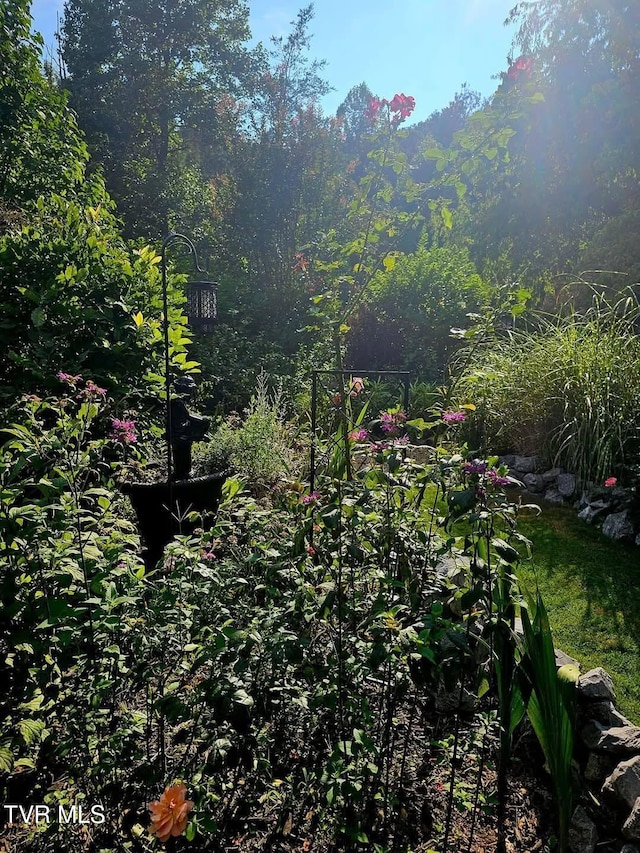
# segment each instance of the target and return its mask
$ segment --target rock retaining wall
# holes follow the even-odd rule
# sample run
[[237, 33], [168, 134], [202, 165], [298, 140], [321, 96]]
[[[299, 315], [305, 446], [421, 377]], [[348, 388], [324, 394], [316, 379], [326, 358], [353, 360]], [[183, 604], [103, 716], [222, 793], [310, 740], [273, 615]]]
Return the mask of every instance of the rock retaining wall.
[[529, 492], [552, 504], [573, 506], [577, 511], [579, 517], [587, 523], [600, 527], [604, 535], [614, 539], [632, 542], [640, 546], [640, 520], [634, 492], [615, 485], [610, 488], [603, 486], [594, 486], [578, 492], [576, 477], [560, 468], [545, 469], [540, 456], [528, 456], [509, 455], [500, 457], [500, 463], [508, 466], [511, 476], [520, 481]]
[[640, 727], [634, 725], [617, 710], [612, 680], [606, 671], [598, 667], [580, 676], [576, 686], [578, 702], [577, 729], [578, 753], [582, 782], [591, 795], [583, 799], [586, 805], [578, 805], [574, 811], [570, 841], [571, 853], [595, 853], [596, 848], [608, 842], [599, 838], [599, 826], [604, 822], [598, 820], [598, 808], [607, 805], [615, 817], [619, 833], [628, 843], [620, 843], [620, 853], [639, 853], [640, 837]]

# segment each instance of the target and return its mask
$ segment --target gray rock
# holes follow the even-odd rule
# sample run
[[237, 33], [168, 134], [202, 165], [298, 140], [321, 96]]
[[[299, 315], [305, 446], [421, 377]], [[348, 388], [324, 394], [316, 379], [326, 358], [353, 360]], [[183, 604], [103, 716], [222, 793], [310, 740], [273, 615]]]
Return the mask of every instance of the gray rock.
[[424, 465], [432, 463], [435, 459], [436, 453], [435, 449], [431, 446], [427, 445], [406, 445], [407, 456], [419, 464]]
[[584, 776], [587, 781], [601, 785], [606, 778], [610, 775], [617, 765], [618, 758], [601, 753], [590, 752], [587, 763], [584, 770]]
[[558, 648], [555, 648], [555, 658], [556, 666], [558, 669], [563, 666], [569, 664], [573, 665], [579, 668], [581, 664], [577, 660], [568, 655], [562, 650]]
[[634, 541], [636, 546], [640, 546], [640, 534], [639, 532], [636, 536]]
[[591, 719], [581, 731], [582, 740], [589, 749], [596, 751], [604, 751], [616, 754], [627, 754], [640, 753], [640, 727], [634, 726], [605, 726]]
[[523, 474], [534, 473], [539, 469], [540, 463], [540, 456], [520, 456], [516, 455], [514, 459], [513, 469]]
[[587, 700], [615, 700], [615, 694], [612, 680], [609, 674], [601, 667], [597, 667], [580, 676], [577, 687], [580, 698]]
[[588, 504], [578, 513], [578, 517], [590, 524], [594, 524], [596, 520], [610, 509], [610, 505], [609, 502], [601, 501], [595, 501]]
[[548, 485], [554, 482], [563, 472], [563, 468], [552, 468], [542, 473], [543, 481]]
[[568, 846], [572, 853], [594, 853], [598, 840], [598, 836], [596, 826], [582, 806], [578, 806], [575, 810], [572, 817], [569, 832]]
[[608, 700], [600, 700], [602, 701], [589, 702], [584, 711], [588, 719], [592, 719], [609, 727], [615, 726], [620, 727], [633, 725], [630, 721], [619, 712], [612, 701]]
[[574, 475], [569, 473], [559, 474], [557, 481], [557, 488], [561, 495], [566, 498], [570, 498], [575, 493], [576, 487], [576, 479]]
[[561, 505], [565, 503], [565, 499], [556, 487], [550, 487], [544, 494], [544, 499], [549, 503], [556, 505]]
[[602, 787], [602, 792], [613, 796], [625, 803], [629, 809], [633, 809], [635, 803], [640, 797], [640, 756], [636, 756], [628, 760], [621, 762], [607, 778]]
[[630, 539], [634, 539], [634, 529], [627, 510], [621, 512], [613, 513], [606, 518], [603, 524], [602, 529], [603, 534], [616, 540]]
[[622, 848], [620, 852], [621, 853], [640, 853], [640, 852], [636, 846], [629, 844], [625, 844]]
[[528, 491], [534, 493], [541, 493], [544, 489], [545, 485], [542, 474], [528, 473], [523, 476], [523, 483]]
[[637, 799], [634, 805], [630, 815], [623, 825], [622, 830], [624, 837], [631, 840], [640, 840], [640, 799]]
[[505, 465], [509, 468], [514, 468], [515, 464], [516, 456], [512, 454], [505, 455], [499, 456], [499, 465]]

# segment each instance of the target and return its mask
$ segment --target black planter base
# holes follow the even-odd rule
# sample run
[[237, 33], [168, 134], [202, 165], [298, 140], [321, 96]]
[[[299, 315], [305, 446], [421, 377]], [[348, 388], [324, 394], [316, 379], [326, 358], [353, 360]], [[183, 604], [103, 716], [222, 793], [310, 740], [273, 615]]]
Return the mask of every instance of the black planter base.
[[189, 522], [185, 517], [193, 511], [203, 515], [215, 515], [220, 503], [223, 484], [229, 472], [221, 472], [172, 482], [150, 483], [135, 482], [121, 484], [121, 491], [129, 496], [137, 517], [139, 533], [143, 542], [143, 555], [147, 569], [153, 568], [161, 558], [165, 546], [177, 534], [191, 534], [200, 522]]

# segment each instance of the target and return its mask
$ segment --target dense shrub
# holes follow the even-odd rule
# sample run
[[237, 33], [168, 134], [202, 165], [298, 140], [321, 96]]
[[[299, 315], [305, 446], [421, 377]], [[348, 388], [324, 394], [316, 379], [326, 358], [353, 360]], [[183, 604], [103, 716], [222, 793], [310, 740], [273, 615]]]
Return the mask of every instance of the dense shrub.
[[416, 253], [398, 259], [392, 271], [375, 275], [366, 298], [350, 322], [351, 330], [348, 340], [348, 359], [356, 367], [407, 369], [431, 381], [441, 381], [447, 360], [457, 345], [450, 336], [450, 328], [465, 325], [467, 313], [475, 311], [487, 301], [490, 289], [478, 274], [465, 249], [446, 247], [427, 248], [422, 245]]

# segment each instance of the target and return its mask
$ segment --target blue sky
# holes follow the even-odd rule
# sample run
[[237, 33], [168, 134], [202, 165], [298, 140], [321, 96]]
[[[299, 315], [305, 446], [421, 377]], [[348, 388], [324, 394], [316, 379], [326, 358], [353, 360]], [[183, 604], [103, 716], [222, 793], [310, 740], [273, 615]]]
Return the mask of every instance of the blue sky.
[[[311, 56], [327, 60], [324, 76], [335, 89], [321, 104], [327, 114], [334, 112], [352, 87], [364, 81], [376, 95], [389, 98], [399, 91], [416, 98], [416, 109], [412, 120], [422, 120], [432, 112], [447, 105], [464, 82], [484, 95], [490, 95], [498, 85], [494, 75], [506, 69], [513, 30], [502, 25], [516, 0], [354, 0], [316, 0], [314, 20], [311, 25]], [[288, 35], [290, 23], [305, 3], [292, 0], [253, 0], [249, 3], [253, 38], [267, 43], [270, 35]], [[41, 32], [47, 44], [53, 45], [57, 13], [62, 14], [63, 0], [34, 0], [32, 7], [35, 28]]]

